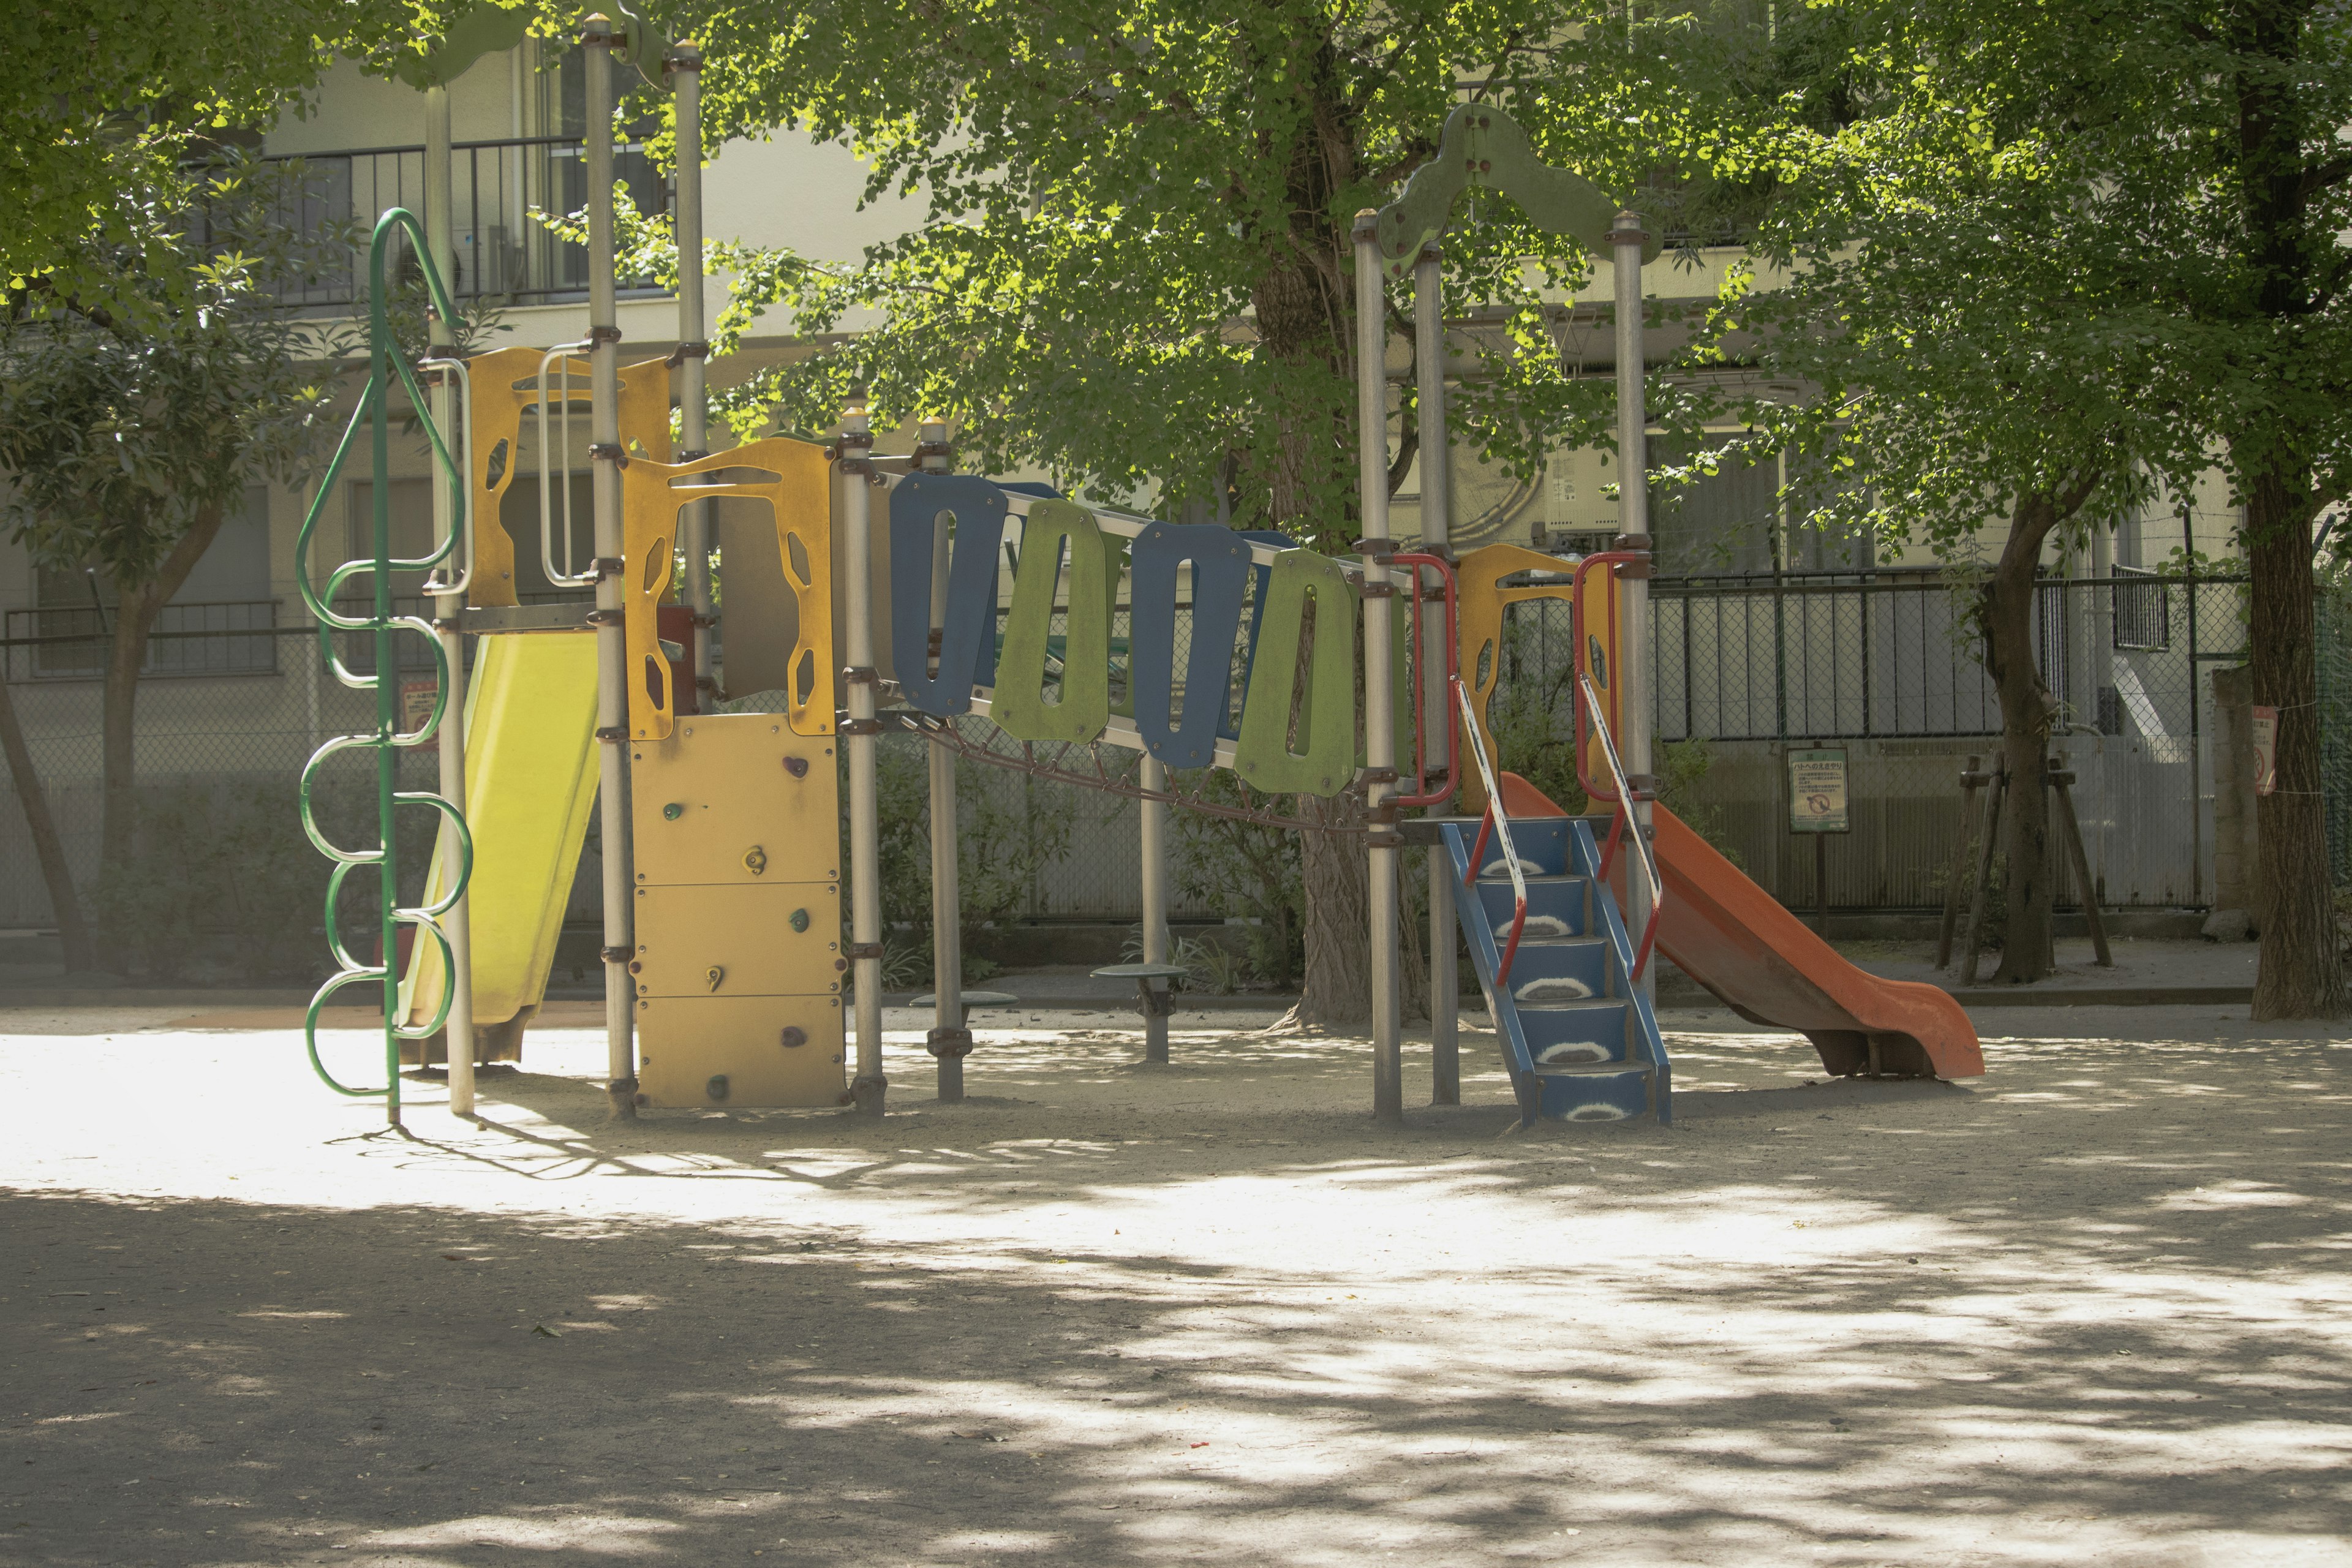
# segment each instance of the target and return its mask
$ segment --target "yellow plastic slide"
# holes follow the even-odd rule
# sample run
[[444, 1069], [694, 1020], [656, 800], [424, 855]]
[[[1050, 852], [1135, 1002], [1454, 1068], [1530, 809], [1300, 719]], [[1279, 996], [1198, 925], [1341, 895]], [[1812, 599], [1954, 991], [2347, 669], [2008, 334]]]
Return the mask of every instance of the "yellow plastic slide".
[[[469, 894], [473, 998], [478, 1057], [484, 1060], [520, 1059], [522, 1029], [542, 1001], [598, 784], [594, 632], [488, 636], [481, 638], [466, 712], [466, 816], [475, 847]], [[430, 1018], [439, 1007], [446, 983], [437, 946], [429, 938], [417, 942], [404, 986], [404, 1016], [413, 1023]], [[445, 884], [436, 854], [425, 901], [437, 900]], [[446, 1044], [436, 1036], [422, 1060], [446, 1061]]]

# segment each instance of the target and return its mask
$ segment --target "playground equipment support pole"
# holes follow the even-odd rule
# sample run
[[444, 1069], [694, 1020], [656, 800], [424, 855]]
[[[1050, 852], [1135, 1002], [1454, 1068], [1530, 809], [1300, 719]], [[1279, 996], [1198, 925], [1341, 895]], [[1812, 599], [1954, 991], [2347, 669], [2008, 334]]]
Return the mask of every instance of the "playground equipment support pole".
[[[1171, 962], [1167, 885], [1167, 803], [1147, 797], [1139, 802], [1142, 963], [1165, 965]], [[1145, 1062], [1165, 1066], [1170, 1060], [1169, 1015], [1155, 1008], [1145, 1012]], [[1145, 791], [1163, 792], [1168, 788], [1167, 765], [1147, 752], [1141, 761], [1139, 783]]]
[[[961, 997], [960, 862], [955, 755], [944, 741], [935, 739], [927, 744], [933, 906], [934, 984], [935, 1017], [929, 1045], [937, 1061], [937, 1098], [944, 1104], [964, 1100], [963, 1059], [972, 1047]], [[943, 628], [950, 563], [950, 536], [945, 516], [935, 519], [929, 625]], [[950, 468], [945, 422], [924, 421], [916, 459], [922, 471], [946, 473]]]
[[[1433, 243], [1421, 249], [1414, 270], [1415, 353], [1422, 505], [1422, 550], [1445, 556], [1450, 540], [1450, 450], [1446, 426], [1441, 252]], [[1460, 1104], [1458, 1027], [1459, 979], [1453, 879], [1444, 846], [1429, 848], [1429, 1002], [1432, 1028], [1432, 1104]], [[1423, 733], [1435, 734], [1453, 721], [1443, 658], [1423, 672]], [[1439, 636], [1444, 635], [1443, 606], [1422, 603], [1416, 573], [1412, 613], [1439, 621]], [[1448, 797], [1429, 807], [1429, 816], [1444, 816], [1451, 809], [1454, 781], [1448, 780]], [[1438, 637], [1423, 637], [1420, 646], [1440, 647]]]
[[[1613, 548], [1640, 553], [1642, 558], [1619, 567], [1622, 609], [1619, 687], [1621, 691], [1619, 747], [1631, 798], [1627, 805], [1634, 828], [1645, 842], [1653, 841], [1653, 697], [1651, 689], [1648, 597], [1652, 542], [1647, 532], [1645, 407], [1642, 253], [1645, 239], [1641, 215], [1629, 209], [1619, 212], [1608, 237], [1613, 247], [1616, 327], [1615, 350], [1619, 423], [1620, 534]], [[1626, 925], [1629, 933], [1645, 930], [1652, 915], [1647, 882], [1627, 871]], [[1636, 984], [1643, 995], [1654, 999], [1655, 971], [1652, 965]]]
[[595, 550], [601, 835], [609, 1093], [615, 1116], [634, 1119], [636, 1085], [632, 1041], [632, 985], [627, 969], [633, 939], [631, 826], [627, 794], [627, 727], [623, 588], [625, 560], [620, 502], [617, 340], [614, 268], [613, 89], [605, 55], [615, 42], [608, 18], [596, 13], [584, 19], [580, 37], [585, 58], [585, 156], [588, 178], [593, 506]]
[[[465, 708], [467, 683], [460, 616], [467, 596], [461, 585], [470, 577], [469, 540], [454, 539], [463, 529], [447, 476], [436, 472], [430, 486], [436, 541], [455, 541], [436, 576], [459, 590], [436, 595], [435, 628], [446, 658], [448, 694], [438, 735], [438, 791], [462, 815], [465, 809]], [[449, 1008], [444, 1028], [450, 1113], [462, 1117], [473, 1115], [475, 1049], [468, 899], [461, 896], [440, 921], [450, 944]], [[446, 85], [435, 85], [425, 91], [425, 220], [428, 250], [435, 268], [455, 294], [450, 105]], [[431, 416], [452, 454], [460, 450], [450, 372], [442, 371], [433, 384]], [[441, 833], [444, 884], [455, 886], [465, 874], [465, 851], [455, 831]], [[428, 326], [433, 358], [456, 357], [456, 326], [434, 310]]]
[[1386, 336], [1382, 276], [1375, 211], [1364, 208], [1355, 217], [1360, 488], [1365, 584], [1364, 607], [1368, 889], [1375, 1118], [1395, 1123], [1402, 1121], [1400, 1033], [1398, 848], [1402, 842], [1394, 825], [1395, 749], [1391, 600], [1395, 591], [1389, 563]]
[[[688, 463], [707, 455], [707, 354], [703, 256], [703, 165], [699, 108], [700, 50], [692, 41], [675, 44], [665, 61], [673, 86], [677, 152], [675, 235], [680, 258], [678, 279], [681, 448], [677, 460]], [[694, 616], [693, 658], [697, 711], [708, 711], [718, 698], [711, 648], [716, 622], [709, 568], [712, 502], [699, 501], [684, 508], [687, 602]]]
[[872, 481], [870, 424], [862, 389], [855, 392], [845, 416], [838, 471], [844, 486], [842, 568], [846, 577], [845, 678], [848, 722], [842, 726], [849, 772], [851, 841], [852, 946], [856, 1069], [850, 1089], [858, 1115], [878, 1119], [884, 1114], [887, 1082], [883, 1072], [881, 1026], [881, 965], [876, 737], [878, 731], [873, 626], [870, 497]]

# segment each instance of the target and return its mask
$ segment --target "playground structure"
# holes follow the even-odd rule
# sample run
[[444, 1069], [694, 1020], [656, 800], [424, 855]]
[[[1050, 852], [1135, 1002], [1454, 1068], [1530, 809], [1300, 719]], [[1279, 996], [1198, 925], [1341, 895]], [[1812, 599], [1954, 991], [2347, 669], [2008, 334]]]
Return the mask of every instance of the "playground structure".
[[[1374, 1114], [1402, 1117], [1399, 858], [1416, 840], [1430, 851], [1433, 1098], [1460, 1100], [1455, 928], [1461, 926], [1525, 1117], [1670, 1119], [1671, 1069], [1653, 1005], [1652, 956], [1660, 951], [1748, 1017], [1806, 1031], [1833, 1071], [1981, 1072], [1973, 1030], [1947, 995], [1861, 975], [1654, 803], [1649, 769], [1645, 495], [1624, 486], [1615, 549], [1575, 562], [1502, 544], [1454, 558], [1447, 542], [1439, 237], [1461, 192], [1486, 184], [1612, 259], [1616, 279], [1620, 451], [1643, 449], [1641, 267], [1657, 243], [1580, 176], [1544, 167], [1507, 116], [1474, 104], [1448, 119], [1438, 156], [1355, 232], [1359, 298], [1412, 278], [1426, 499], [1420, 549], [1398, 550], [1388, 531], [1382, 313], [1360, 310], [1360, 542], [1350, 563], [1265, 534], [1130, 515], [950, 472], [945, 426], [929, 424], [911, 459], [877, 458], [862, 402], [829, 447], [780, 437], [706, 452], [700, 268], [681, 268], [677, 355], [618, 364], [610, 138], [589, 135], [590, 329], [584, 342], [459, 358], [448, 347], [446, 187], [427, 177], [425, 223], [389, 212], [373, 243], [370, 379], [320, 497], [367, 430], [375, 476], [374, 552], [308, 586], [315, 506], [297, 551], [331, 670], [378, 696], [376, 731], [328, 742], [304, 772], [304, 825], [333, 859], [327, 931], [340, 967], [315, 996], [307, 1024], [313, 1066], [341, 1093], [381, 1096], [397, 1122], [401, 1060], [447, 1059], [452, 1111], [472, 1112], [475, 1063], [520, 1056], [595, 805], [603, 864], [608, 1086], [614, 1108], [884, 1106], [876, 742], [887, 727], [924, 737], [929, 756], [939, 1096], [959, 1100], [971, 1043], [960, 982], [953, 782], [961, 715], [982, 715], [1023, 745], [1024, 765], [1140, 799], [1144, 954], [1138, 979], [1149, 1061], [1167, 1057], [1166, 811], [1201, 805], [1179, 777], [1227, 767], [1264, 821], [1286, 795], [1359, 799], [1350, 826], [1368, 858]], [[1578, 775], [1606, 821], [1570, 816], [1499, 766], [1486, 721], [1507, 606], [1537, 597], [1568, 600], [1575, 621]], [[712, 502], [761, 505], [772, 521], [775, 569], [727, 553], [727, 616], [772, 650], [765, 689], [713, 710]], [[677, 92], [679, 254], [701, 254], [697, 52], [592, 16], [581, 42], [626, 55]], [[393, 556], [386, 504], [389, 404], [396, 382], [416, 407], [436, 470], [436, 549], [417, 560]], [[499, 500], [515, 481], [523, 416], [537, 417], [541, 565], [551, 584], [594, 587], [595, 606], [519, 605]], [[385, 1083], [355, 1089], [329, 1078], [315, 1044], [321, 1008], [341, 989], [363, 984], [383, 998]], [[338, 847], [315, 822], [310, 787], [329, 758], [359, 750], [375, 760], [376, 841]], [[560, 552], [551, 443], [583, 407], [590, 424], [594, 553], [585, 568]], [[388, 245], [404, 232], [417, 244], [436, 315], [435, 351], [413, 367], [396, 353], [383, 310]], [[400, 907], [393, 882], [404, 807], [438, 817], [433, 871], [418, 906]], [[394, 643], [404, 631], [431, 642], [436, 690], [425, 722], [401, 732]], [[337, 929], [337, 899], [352, 869], [378, 871], [373, 963]], [[400, 792], [397, 751], [438, 738], [440, 789]], [[434, 621], [392, 615], [391, 578], [430, 570]], [[611, 123], [610, 79], [588, 71], [588, 124]], [[333, 633], [369, 635], [371, 668], [340, 657]], [[336, 590], [366, 577], [369, 613], [337, 613]], [[1139, 754], [1134, 779], [1099, 765], [1103, 746]], [[672, 362], [680, 370], [678, 451], [669, 438]], [[399, 929], [424, 931], [403, 968]]]

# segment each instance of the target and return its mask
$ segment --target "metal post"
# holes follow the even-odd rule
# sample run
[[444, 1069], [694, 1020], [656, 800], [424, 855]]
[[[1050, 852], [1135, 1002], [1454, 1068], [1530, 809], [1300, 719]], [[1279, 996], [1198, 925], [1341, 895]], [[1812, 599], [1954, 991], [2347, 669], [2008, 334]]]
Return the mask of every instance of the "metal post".
[[[973, 1047], [961, 998], [960, 853], [954, 751], [941, 739], [928, 743], [928, 759], [932, 896], [935, 1019], [928, 1045], [937, 1062], [937, 1098], [944, 1104], [964, 1100], [964, 1059]], [[951, 552], [950, 524], [944, 513], [934, 523], [929, 624], [939, 637], [944, 626]], [[915, 458], [922, 471], [945, 473], [950, 466], [945, 422], [925, 421]]]
[[[681, 446], [677, 460], [685, 463], [707, 455], [707, 354], [703, 258], [702, 141], [699, 119], [699, 73], [703, 58], [695, 43], [683, 40], [673, 47], [665, 61], [674, 90], [677, 150], [675, 232], [679, 258], [678, 285]], [[706, 500], [683, 508], [684, 552], [687, 563], [687, 601], [694, 616], [693, 658], [697, 710], [708, 710], [718, 696], [711, 650], [718, 618], [711, 591], [710, 552], [713, 503]]]
[[[1640, 552], [1642, 559], [1621, 565], [1622, 640], [1619, 651], [1622, 734], [1617, 738], [1633, 799], [1628, 804], [1636, 830], [1645, 842], [1653, 840], [1653, 703], [1648, 598], [1652, 543], [1647, 531], [1646, 483], [1646, 417], [1644, 379], [1642, 252], [1645, 237], [1640, 214], [1622, 209], [1608, 237], [1613, 247], [1616, 327], [1615, 348], [1619, 423], [1620, 532], [1614, 549]], [[1636, 942], [1651, 918], [1649, 886], [1629, 865], [1625, 880], [1627, 931]], [[1637, 983], [1642, 994], [1654, 1001], [1655, 970], [1653, 965]]]
[[[1450, 447], [1446, 424], [1441, 253], [1433, 243], [1421, 250], [1414, 271], [1415, 337], [1423, 551], [1443, 556], [1450, 553]], [[1454, 880], [1444, 847], [1433, 844], [1429, 852], [1429, 1005], [1432, 1030], [1432, 1104], [1460, 1104], [1458, 1021], [1459, 979]], [[1423, 733], [1435, 736], [1455, 721], [1446, 683], [1443, 606], [1422, 602], [1416, 574], [1414, 614], [1437, 623], [1433, 632], [1424, 626], [1421, 645], [1441, 650], [1423, 675]], [[1426, 815], [1444, 816], [1452, 809], [1454, 781], [1448, 779], [1447, 798], [1434, 804]]]
[[[1170, 963], [1170, 936], [1168, 917], [1166, 838], [1168, 806], [1163, 801], [1146, 799], [1139, 802], [1142, 962], [1148, 964]], [[1164, 1065], [1170, 1060], [1169, 1016], [1155, 1004], [1145, 1011], [1145, 1062]], [[1168, 781], [1165, 764], [1147, 752], [1141, 760], [1139, 784], [1147, 791], [1166, 791]], [[1159, 989], [1147, 980], [1144, 991]]]
[[1360, 496], [1365, 574], [1364, 618], [1369, 936], [1375, 1119], [1397, 1123], [1402, 1120], [1400, 1022], [1398, 847], [1402, 843], [1394, 827], [1395, 750], [1391, 603], [1394, 591], [1389, 565], [1387, 412], [1383, 289], [1375, 212], [1365, 208], [1355, 216]]
[[[454, 1116], [471, 1116], [475, 1107], [475, 1042], [471, 980], [469, 899], [461, 897], [441, 919], [452, 955], [448, 983], [450, 1001], [445, 1029], [449, 1110]], [[446, 658], [449, 690], [437, 736], [439, 792], [462, 816], [466, 807], [466, 676], [460, 616], [467, 595], [463, 591], [436, 595], [436, 630]], [[436, 85], [425, 89], [425, 225], [429, 258], [455, 301], [452, 222], [450, 106], [447, 87]], [[437, 576], [444, 584], [461, 584], [470, 574], [469, 540], [462, 537], [461, 510], [446, 475], [436, 472], [430, 484], [436, 541], [454, 542]], [[451, 375], [437, 374], [431, 395], [431, 416], [449, 453], [473, 458], [458, 438]], [[464, 853], [457, 833], [445, 827], [438, 838], [444, 886], [454, 886], [464, 874]], [[433, 357], [453, 357], [457, 349], [456, 327], [436, 310], [428, 322]]]
[[1816, 900], [1817, 929], [1823, 941], [1827, 941], [1829, 934], [1829, 904], [1826, 879], [1826, 834], [1817, 833], [1812, 836], [1815, 841], [1814, 864], [1814, 879]]
[[881, 965], [876, 739], [878, 732], [873, 628], [870, 496], [873, 479], [870, 422], [862, 388], [855, 390], [844, 417], [838, 473], [844, 489], [844, 532], [838, 557], [846, 580], [845, 678], [848, 721], [842, 726], [849, 773], [851, 835], [852, 945], [856, 1041], [856, 1073], [851, 1086], [857, 1114], [877, 1120], [884, 1114], [887, 1082], [883, 1070], [881, 1025]]
[[1991, 864], [1995, 856], [2004, 798], [2009, 781], [2005, 760], [1995, 760], [1983, 820], [1983, 834], [1978, 847], [1968, 919], [1961, 947], [1960, 984], [1971, 987], [1977, 981], [1989, 901]]
[[636, 1086], [632, 1042], [632, 987], [626, 965], [633, 951], [633, 856], [627, 792], [626, 661], [622, 582], [625, 567], [620, 499], [617, 353], [614, 234], [613, 121], [614, 99], [609, 51], [617, 41], [607, 17], [595, 13], [583, 24], [588, 213], [593, 516], [595, 548], [598, 672], [597, 737], [600, 742], [600, 826], [603, 876], [608, 1090], [615, 1117], [634, 1118]]
[[1981, 755], [1969, 754], [1960, 776], [1963, 793], [1961, 825], [1948, 874], [1945, 900], [1939, 926], [1936, 969], [1941, 971], [1949, 964], [1970, 858], [1969, 854], [1976, 828], [1977, 788], [1987, 781], [1980, 770]]

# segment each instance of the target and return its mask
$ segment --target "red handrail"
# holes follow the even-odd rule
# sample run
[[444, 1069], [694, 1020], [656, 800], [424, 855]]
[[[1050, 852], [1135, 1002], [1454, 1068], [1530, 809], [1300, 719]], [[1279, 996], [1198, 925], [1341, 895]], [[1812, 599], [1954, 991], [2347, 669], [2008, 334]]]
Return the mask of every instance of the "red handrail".
[[1498, 838], [1515, 893], [1515, 912], [1509, 937], [1496, 974], [1496, 988], [1505, 988], [1524, 931], [1528, 904], [1526, 883], [1512, 839], [1500, 787], [1477, 727], [1470, 699], [1456, 669], [1448, 679], [1459, 712], [1466, 721], [1473, 753], [1484, 783], [1487, 803], [1468, 861], [1464, 879], [1465, 886], [1475, 884], [1490, 835]]
[[1443, 595], [1444, 668], [1448, 685], [1458, 683], [1457, 582], [1451, 563], [1440, 555], [1416, 552], [1396, 552], [1391, 560], [1411, 569], [1415, 686], [1414, 716], [1414, 795], [1391, 796], [1390, 803], [1402, 807], [1424, 807], [1440, 804], [1454, 793], [1459, 764], [1459, 725], [1449, 705], [1445, 710], [1446, 772], [1444, 784], [1433, 790], [1429, 784], [1427, 720], [1419, 689], [1427, 670], [1426, 616], [1420, 612], [1421, 571], [1431, 568], [1438, 573]]
[[[1592, 680], [1581, 591], [1586, 573], [1599, 565], [1612, 567], [1645, 558], [1635, 552], [1606, 552], [1585, 557], [1575, 571], [1571, 594], [1571, 633], [1578, 691], [1572, 732], [1578, 781], [1590, 798], [1614, 803], [1610, 828], [1597, 870], [1600, 879], [1607, 880], [1620, 843], [1630, 837], [1638, 848], [1635, 856], [1651, 890], [1649, 915], [1638, 944], [1630, 978], [1638, 981], [1645, 970], [1654, 945], [1664, 899], [1663, 882], [1655, 860], [1654, 845], [1633, 826], [1633, 807], [1637, 802], [1654, 798], [1646, 792], [1635, 793], [1628, 781]], [[1610, 788], [1604, 789], [1587, 773], [1587, 725], [1601, 742]], [[1608, 595], [1610, 645], [1619, 645], [1618, 595]], [[1612, 689], [1622, 694], [1611, 671]]]

